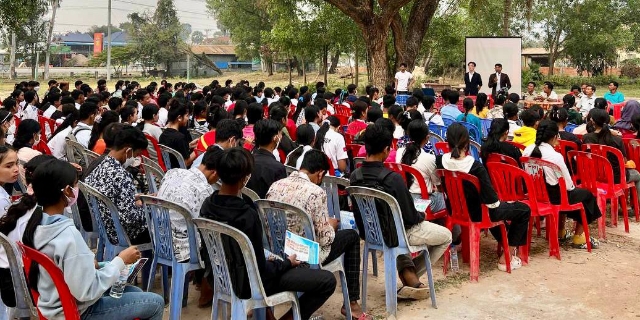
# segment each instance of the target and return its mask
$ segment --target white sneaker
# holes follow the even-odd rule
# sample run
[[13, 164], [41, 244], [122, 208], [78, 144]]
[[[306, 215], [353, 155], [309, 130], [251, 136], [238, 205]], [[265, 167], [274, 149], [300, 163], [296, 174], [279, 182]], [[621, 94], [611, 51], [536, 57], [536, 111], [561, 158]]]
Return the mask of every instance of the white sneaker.
[[[516, 256], [511, 256], [511, 260], [510, 262], [512, 271], [521, 267], [522, 267], [522, 262], [520, 258]], [[507, 270], [507, 268], [506, 264], [500, 263], [498, 263], [498, 269], [501, 271], [506, 272]]]

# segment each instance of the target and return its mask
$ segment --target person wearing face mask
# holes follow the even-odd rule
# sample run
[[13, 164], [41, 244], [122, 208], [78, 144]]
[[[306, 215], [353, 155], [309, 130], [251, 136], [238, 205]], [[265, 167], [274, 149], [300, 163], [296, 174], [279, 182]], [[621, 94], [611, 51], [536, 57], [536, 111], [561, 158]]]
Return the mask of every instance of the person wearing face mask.
[[[327, 264], [339, 258], [344, 254], [344, 263], [351, 310], [353, 319], [360, 319], [363, 313], [358, 303], [360, 296], [359, 274], [360, 258], [360, 239], [358, 233], [352, 229], [339, 229], [340, 221], [329, 217], [326, 193], [320, 186], [324, 177], [329, 170], [329, 165], [323, 152], [313, 149], [305, 153], [302, 157], [302, 163], [299, 171], [294, 172], [288, 177], [273, 183], [269, 189], [266, 199], [286, 203], [300, 208], [310, 215], [312, 221], [316, 239], [320, 246], [320, 255], [319, 260], [323, 264]], [[299, 235], [303, 235], [302, 224], [298, 219], [287, 219], [287, 229]], [[346, 316], [346, 306], [343, 306], [341, 312]]]
[[14, 140], [14, 136], [16, 129], [15, 122], [13, 118], [13, 114], [11, 112], [4, 109], [0, 109], [0, 145], [7, 145], [7, 144], [11, 145]]
[[[15, 137], [15, 141], [13, 143], [13, 147], [17, 152], [18, 158], [22, 163], [26, 163], [36, 156], [43, 154], [33, 148], [40, 144], [40, 125], [36, 120], [28, 119], [21, 121], [17, 129], [17, 133]], [[20, 167], [20, 180], [24, 182], [24, 168]]]
[[277, 160], [274, 154], [274, 150], [277, 150], [282, 138], [282, 124], [272, 119], [265, 119], [257, 122], [254, 127], [255, 144], [258, 148], [254, 150], [253, 154], [255, 162], [255, 167], [249, 180], [247, 187], [256, 192], [261, 198], [265, 198], [266, 194], [270, 187], [274, 182], [287, 177], [285, 166]]
[[[54, 158], [38, 166], [33, 174], [33, 191], [39, 205], [27, 223], [22, 240], [25, 245], [38, 251], [52, 259], [63, 274], [66, 283], [77, 305], [78, 311], [83, 319], [103, 319], [110, 318], [117, 319], [132, 318], [162, 320], [164, 305], [163, 298], [156, 294], [143, 292], [137, 288], [127, 285], [121, 298], [117, 299], [107, 296], [110, 287], [118, 281], [119, 275], [126, 265], [136, 262], [142, 255], [135, 246], [127, 248], [111, 261], [99, 268], [93, 252], [89, 248], [71, 219], [64, 215], [65, 208], [75, 203], [78, 196], [77, 175], [76, 169], [70, 164]], [[49, 274], [34, 265], [30, 269], [29, 279], [38, 279], [31, 282], [31, 287], [38, 291], [40, 295], [36, 302], [39, 312], [48, 319], [59, 319], [64, 318], [59, 294]], [[6, 226], [5, 221], [0, 221], [0, 229]]]
[[[134, 164], [136, 158], [147, 148], [148, 142], [140, 130], [126, 125], [115, 135], [113, 146], [110, 151], [85, 179], [86, 183], [99, 191], [111, 200], [118, 210], [120, 221], [132, 244], [141, 244], [150, 242], [144, 210], [141, 202], [138, 198], [132, 176], [125, 170]], [[117, 243], [117, 235], [108, 209], [100, 203], [102, 216], [109, 239], [113, 243]]]

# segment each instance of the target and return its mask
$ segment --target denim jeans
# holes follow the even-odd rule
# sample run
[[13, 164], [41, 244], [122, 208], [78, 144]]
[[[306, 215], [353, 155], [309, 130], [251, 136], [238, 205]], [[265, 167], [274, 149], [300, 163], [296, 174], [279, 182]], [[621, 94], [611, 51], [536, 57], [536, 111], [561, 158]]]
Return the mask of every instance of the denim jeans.
[[81, 316], [81, 320], [98, 320], [129, 319], [141, 319], [160, 320], [163, 318], [164, 306], [164, 300], [160, 295], [153, 293], [143, 292], [140, 288], [132, 286], [126, 286], [123, 294], [121, 298], [117, 299], [109, 296], [109, 290], [94, 304], [85, 311]]
[[0, 298], [0, 320], [7, 320], [9, 319], [8, 314], [8, 306], [7, 308]]

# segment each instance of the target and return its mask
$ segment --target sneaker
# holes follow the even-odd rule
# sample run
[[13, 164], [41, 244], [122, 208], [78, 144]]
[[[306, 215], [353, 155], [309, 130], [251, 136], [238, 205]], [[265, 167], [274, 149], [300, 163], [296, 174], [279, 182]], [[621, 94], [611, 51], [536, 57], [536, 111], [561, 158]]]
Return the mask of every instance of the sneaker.
[[[578, 249], [587, 249], [587, 245], [584, 233], [580, 235], [575, 235], [573, 236], [573, 240], [572, 247]], [[590, 237], [590, 241], [592, 249], [597, 249], [599, 246], [599, 242], [596, 238]]]
[[565, 243], [572, 239], [572, 236], [570, 232], [569, 232], [565, 229], [563, 229], [559, 234], [559, 242], [561, 243]]
[[[514, 255], [511, 257], [510, 265], [511, 263], [511, 269], [512, 271], [520, 268], [521, 266], [522, 268], [522, 262], [520, 258]], [[501, 271], [505, 272], [507, 271], [507, 267], [506, 264], [500, 263], [498, 263], [498, 269]]]

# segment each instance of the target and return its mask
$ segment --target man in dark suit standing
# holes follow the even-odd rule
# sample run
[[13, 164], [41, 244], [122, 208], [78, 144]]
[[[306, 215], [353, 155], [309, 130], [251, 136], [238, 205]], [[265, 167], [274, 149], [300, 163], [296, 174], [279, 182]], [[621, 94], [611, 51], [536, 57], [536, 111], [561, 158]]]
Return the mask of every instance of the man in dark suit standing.
[[481, 75], [475, 72], [476, 62], [469, 62], [468, 65], [469, 72], [465, 73], [465, 89], [464, 91], [465, 95], [477, 96], [479, 91], [482, 86], [482, 82]]
[[492, 94], [495, 100], [496, 96], [496, 93], [500, 91], [501, 89], [506, 88], [508, 91], [512, 86], [509, 78], [507, 74], [502, 73], [502, 65], [498, 62], [495, 66], [495, 73], [490, 75], [488, 87], [492, 88]]

